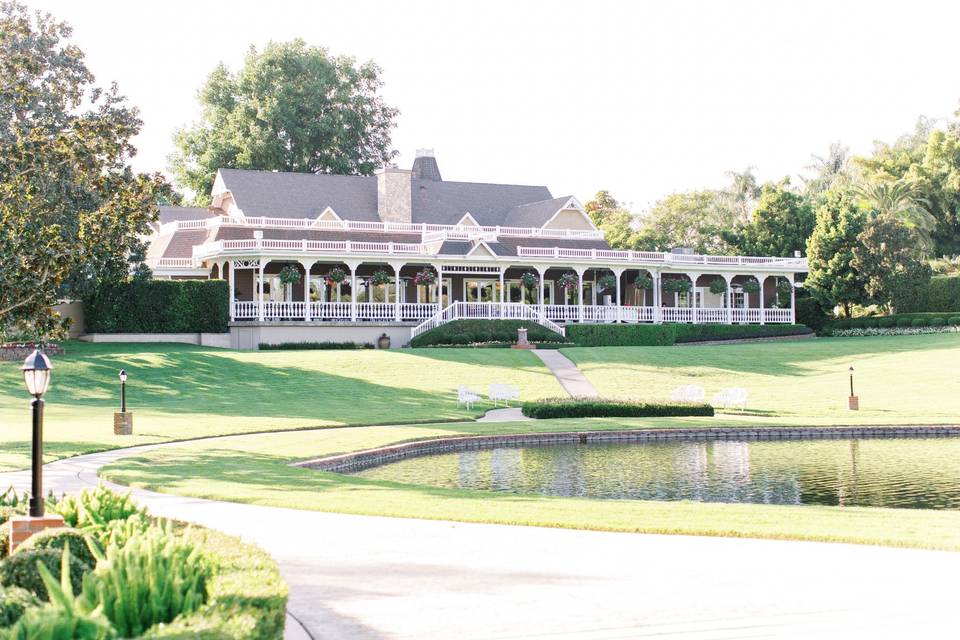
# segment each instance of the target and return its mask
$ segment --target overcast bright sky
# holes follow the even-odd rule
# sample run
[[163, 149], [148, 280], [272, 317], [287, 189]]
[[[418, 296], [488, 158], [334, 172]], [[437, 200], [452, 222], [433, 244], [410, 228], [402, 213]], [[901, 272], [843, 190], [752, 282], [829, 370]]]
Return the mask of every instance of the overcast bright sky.
[[47, 10], [75, 26], [74, 41], [87, 53], [89, 66], [102, 84], [113, 80], [141, 111], [144, 121], [136, 164], [140, 170], [164, 170], [174, 129], [197, 117], [196, 91], [218, 61], [238, 69], [249, 45], [299, 37], [336, 53], [374, 60], [383, 68], [384, 99], [402, 111], [393, 138], [401, 167], [409, 167], [417, 147], [434, 148], [445, 180], [546, 184], [556, 196], [573, 194], [585, 201], [603, 187], [638, 211], [669, 192], [725, 185], [724, 171], [754, 166], [762, 180], [798, 174], [815, 153], [823, 155], [832, 141], [840, 140], [856, 152], [867, 152], [875, 139], [889, 140], [911, 129], [918, 116], [950, 117], [960, 98], [956, 29], [960, 19], [960, 3], [803, 1], [535, 2], [303, 1], [164, 2], [29, 0], [31, 6]]

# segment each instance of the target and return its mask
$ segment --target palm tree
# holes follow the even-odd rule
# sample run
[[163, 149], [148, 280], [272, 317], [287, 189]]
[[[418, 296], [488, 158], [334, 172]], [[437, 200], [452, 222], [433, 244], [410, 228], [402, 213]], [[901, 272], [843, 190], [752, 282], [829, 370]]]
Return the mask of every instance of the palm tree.
[[828, 190], [836, 184], [849, 179], [850, 169], [850, 161], [849, 148], [844, 146], [839, 142], [835, 142], [830, 145], [827, 156], [811, 155], [813, 163], [804, 168], [814, 173], [814, 177], [808, 179], [803, 177], [806, 193], [812, 195], [818, 195]]
[[760, 188], [753, 172], [756, 168], [751, 166], [746, 168], [742, 172], [730, 171], [726, 172], [726, 176], [731, 180], [731, 185], [723, 192], [725, 201], [737, 214], [743, 224], [750, 222], [750, 215], [760, 194]]
[[898, 220], [905, 226], [913, 230], [917, 237], [919, 250], [925, 258], [931, 256], [936, 243], [932, 237], [937, 225], [936, 217], [929, 211], [930, 205], [929, 201], [921, 196], [915, 185], [899, 180], [894, 182], [888, 181], [869, 182], [861, 185], [855, 189], [855, 193], [867, 202], [880, 215], [888, 215]]

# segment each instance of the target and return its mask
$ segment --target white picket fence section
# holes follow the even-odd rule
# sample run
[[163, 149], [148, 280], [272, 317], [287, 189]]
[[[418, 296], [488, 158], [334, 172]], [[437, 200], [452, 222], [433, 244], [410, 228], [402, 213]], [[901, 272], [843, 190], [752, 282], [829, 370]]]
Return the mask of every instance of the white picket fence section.
[[466, 319], [505, 319], [528, 320], [545, 327], [561, 335], [565, 335], [565, 329], [548, 318], [534, 306], [518, 303], [455, 302], [414, 328], [410, 336], [414, 338], [429, 330], [455, 320]]

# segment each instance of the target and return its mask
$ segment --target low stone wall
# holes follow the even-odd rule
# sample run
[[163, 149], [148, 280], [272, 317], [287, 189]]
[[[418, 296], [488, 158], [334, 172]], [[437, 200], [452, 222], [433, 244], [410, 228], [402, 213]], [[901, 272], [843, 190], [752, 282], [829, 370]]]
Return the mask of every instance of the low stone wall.
[[[18, 344], [9, 346], [0, 346], [0, 361], [22, 361], [34, 351], [37, 347], [33, 345], [23, 345]], [[40, 350], [48, 356], [62, 355], [65, 351], [57, 344], [45, 344]]]
[[160, 334], [138, 333], [119, 333], [115, 334], [95, 333], [82, 335], [79, 339], [86, 342], [101, 343], [176, 343], [227, 348], [231, 347], [229, 333], [166, 333]]
[[607, 442], [644, 442], [667, 441], [834, 439], [960, 437], [960, 425], [810, 427], [730, 427], [679, 429], [649, 429], [606, 431], [512, 434], [489, 436], [457, 436], [406, 443], [369, 450], [300, 462], [293, 465], [317, 470], [349, 473], [400, 460], [425, 455], [501, 447], [515, 447], [564, 444], [583, 444]]
[[261, 343], [274, 345], [285, 343], [310, 342], [354, 342], [359, 344], [370, 343], [376, 345], [380, 336], [385, 333], [391, 338], [391, 348], [398, 348], [409, 344], [413, 323], [305, 323], [238, 322], [230, 324], [230, 347], [236, 349], [257, 349]]

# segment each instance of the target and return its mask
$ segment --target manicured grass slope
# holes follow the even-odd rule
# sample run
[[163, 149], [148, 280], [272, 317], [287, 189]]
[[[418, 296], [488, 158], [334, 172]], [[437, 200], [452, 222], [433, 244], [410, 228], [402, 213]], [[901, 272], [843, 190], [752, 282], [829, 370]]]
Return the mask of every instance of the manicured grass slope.
[[[572, 426], [570, 421], [546, 420], [529, 423], [473, 423], [436, 426], [372, 427], [243, 436], [166, 448], [114, 463], [102, 471], [108, 479], [121, 483], [183, 495], [264, 505], [350, 513], [607, 530], [836, 541], [960, 550], [960, 511], [903, 510], [867, 508], [602, 500], [524, 496], [409, 485], [290, 467], [289, 462], [409, 440], [450, 434], [566, 430]], [[735, 419], [721, 418], [602, 419], [576, 421], [576, 429], [606, 429], [651, 426], [679, 428], [701, 424], [735, 423]]]
[[[807, 417], [823, 417], [842, 424], [857, 421], [915, 423], [960, 422], [960, 334], [861, 338], [839, 338], [706, 346], [569, 348], [563, 351], [604, 396], [634, 397], [655, 400], [668, 398], [673, 387], [692, 383], [706, 388], [708, 400], [723, 387], [745, 387], [749, 393], [749, 413], [790, 417], [805, 423]], [[849, 390], [848, 367], [855, 367], [855, 389], [860, 398], [860, 412], [851, 412], [845, 407]]]
[[[510, 350], [430, 350], [238, 352], [181, 345], [138, 345], [67, 343], [67, 354], [53, 359], [54, 370], [51, 389], [47, 396], [45, 448], [48, 460], [79, 453], [157, 441], [254, 431], [340, 425], [455, 420], [480, 415], [482, 408], [467, 410], [456, 405], [456, 386], [466, 383], [483, 392], [491, 381], [515, 384], [528, 399], [559, 395], [563, 390], [542, 363], [529, 352]], [[0, 470], [29, 466], [30, 410], [18, 363], [1, 362], [0, 367]], [[119, 391], [117, 373], [120, 368], [128, 370], [128, 406], [134, 413], [134, 437], [119, 437], [112, 435], [112, 413], [117, 410]]]

